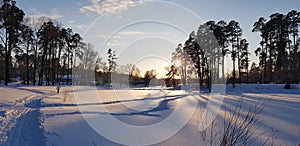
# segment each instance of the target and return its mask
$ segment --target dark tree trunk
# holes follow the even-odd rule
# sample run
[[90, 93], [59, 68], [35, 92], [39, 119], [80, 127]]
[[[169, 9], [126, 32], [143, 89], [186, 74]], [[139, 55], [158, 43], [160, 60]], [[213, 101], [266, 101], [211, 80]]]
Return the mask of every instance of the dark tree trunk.
[[61, 52], [62, 48], [60, 46], [59, 48], [58, 55], [56, 67], [56, 79], [58, 83], [59, 81], [59, 74], [61, 74], [60, 66], [60, 62]]
[[10, 61], [10, 52], [9, 54], [10, 48], [8, 42], [8, 33], [7, 30], [5, 36], [6, 34], [5, 38], [6, 37], [5, 41], [6, 39], [5, 46], [5, 85], [7, 86], [10, 81], [10, 73], [9, 69]]
[[39, 80], [38, 85], [41, 86], [42, 86], [44, 72], [45, 66], [45, 55], [43, 55], [41, 59], [41, 66], [39, 76]]
[[36, 82], [35, 78], [36, 78], [37, 64], [38, 57], [37, 53], [38, 49], [37, 50], [38, 46], [38, 43], [36, 42], [35, 46], [34, 59], [34, 63], [33, 78], [33, 86], [35, 86]]
[[235, 58], [233, 58], [233, 76], [232, 81], [233, 89], [235, 86], [236, 77], [235, 66]]
[[67, 71], [67, 85], [69, 85], [69, 74], [70, 60], [70, 49], [68, 46], [67, 55], [67, 69], [66, 67]]
[[10, 72], [9, 68], [10, 64], [10, 56], [8, 51], [6, 51], [5, 54], [5, 85], [7, 86], [10, 81]]
[[273, 53], [272, 52], [272, 46], [270, 46], [269, 51], [269, 71], [270, 69], [269, 74], [269, 82], [272, 82], [273, 80], [273, 71], [272, 58]]
[[222, 55], [222, 81], [226, 80], [225, 79], [225, 70], [224, 72], [225, 69], [225, 65], [224, 67], [225, 63], [225, 55]]
[[236, 77], [235, 66], [235, 61], [236, 53], [234, 47], [234, 39], [233, 37], [231, 42], [232, 44], [232, 55], [233, 69], [233, 75], [231, 83], [232, 82], [233, 89], [234, 88], [235, 88]]
[[26, 51], [27, 52], [26, 59], [26, 84], [29, 85], [29, 79], [30, 81], [29, 76], [29, 42], [27, 42]]
[[[54, 50], [56, 45], [53, 45], [52, 49], [53, 49], [52, 53], [51, 66], [51, 75], [52, 85], [56, 84], [55, 83], [55, 67], [56, 69], [55, 64], [55, 50]], [[52, 40], [52, 45], [54, 43]]]
[[241, 63], [240, 52], [239, 37], [237, 36], [236, 35], [237, 39], [237, 52], [238, 64], [238, 68], [239, 78], [238, 76], [239, 80], [239, 84], [243, 83], [242, 82], [241, 77]]

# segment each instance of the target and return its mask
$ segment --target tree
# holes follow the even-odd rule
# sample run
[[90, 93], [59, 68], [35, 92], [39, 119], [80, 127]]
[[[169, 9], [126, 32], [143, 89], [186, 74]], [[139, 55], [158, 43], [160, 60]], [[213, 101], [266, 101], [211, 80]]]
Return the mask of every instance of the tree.
[[7, 0], [3, 0], [3, 3], [0, 9], [0, 28], [2, 32], [2, 34], [1, 39], [4, 45], [5, 59], [5, 85], [7, 85], [10, 80], [10, 68], [12, 63], [11, 58], [11, 54], [13, 50], [17, 48], [17, 45], [20, 40], [20, 39], [22, 24], [24, 17], [24, 12], [16, 6], [16, 1]]
[[249, 44], [247, 40], [246, 39], [242, 39], [240, 42], [241, 52], [240, 60], [241, 60], [240, 70], [241, 70], [240, 74], [246, 74], [246, 83], [249, 83], [249, 69], [248, 71], [249, 65], [249, 61], [250, 63], [249, 57], [249, 53], [250, 55], [248, 48]]
[[261, 47], [256, 49], [255, 52], [256, 56], [259, 56], [260, 60], [259, 58], [260, 62], [259, 65], [263, 67], [260, 68], [264, 68], [263, 81], [265, 84], [266, 75], [267, 63], [266, 65], [267, 59], [267, 45], [263, 45], [267, 43], [269, 34], [266, 28], [266, 19], [264, 17], [260, 17], [253, 25], [252, 33], [253, 32], [260, 32], [261, 34], [261, 41], [260, 43]]
[[108, 72], [108, 68], [106, 62], [105, 63], [101, 57], [98, 57], [96, 61], [96, 72]]
[[[233, 20], [229, 22], [227, 26], [227, 35], [231, 44], [231, 56], [233, 65], [233, 69], [232, 74], [233, 72], [233, 78], [232, 83], [233, 87], [235, 87], [236, 77], [236, 70], [235, 72], [236, 64], [236, 58], [238, 58], [238, 70], [240, 66], [240, 59], [239, 55], [240, 51], [239, 41], [242, 34], [242, 30], [239, 25], [239, 23]], [[240, 69], [239, 72], [240, 74]], [[240, 76], [239, 79], [240, 81]]]
[[130, 72], [129, 75], [133, 77], [140, 77], [140, 70], [135, 64], [131, 65], [133, 64], [130, 64], [126, 65]]
[[[290, 70], [291, 68], [290, 73], [293, 79], [293, 81], [298, 82], [300, 81], [299, 78], [296, 77], [299, 76], [300, 64], [299, 58], [300, 56], [298, 55], [299, 47], [299, 31], [300, 17], [300, 12], [298, 12], [295, 10], [290, 10], [292, 11], [288, 12], [287, 16], [286, 16], [289, 22], [288, 21], [289, 29], [289, 33], [292, 38], [292, 40], [288, 42], [289, 44], [289, 56]], [[292, 43], [292, 44], [289, 43], [293, 42]]]
[[49, 18], [43, 17], [38, 18], [32, 17], [26, 17], [24, 21], [24, 25], [28, 27], [32, 30], [32, 42], [31, 49], [30, 49], [34, 55], [33, 60], [33, 64], [32, 82], [34, 86], [36, 83], [36, 74], [39, 67], [39, 55], [38, 57], [39, 49], [39, 40], [38, 31], [45, 22], [49, 22], [50, 20]]
[[70, 28], [66, 28], [68, 29], [65, 29], [64, 33], [65, 41], [67, 45], [66, 50], [67, 66], [66, 68], [67, 72], [67, 81], [69, 81], [70, 80], [71, 70], [73, 62], [73, 52], [74, 47], [75, 47], [73, 43], [74, 43], [74, 37], [73, 30]]
[[60, 39], [60, 31], [59, 27], [54, 25], [55, 24], [51, 21], [47, 22], [44, 22], [40, 29], [38, 30], [38, 34], [39, 38], [38, 42], [40, 46], [41, 56], [41, 64], [39, 77], [39, 81], [38, 85], [42, 85], [45, 76], [47, 85], [49, 85], [51, 80], [53, 86], [55, 83], [56, 78], [55, 70], [57, 63], [56, 64], [57, 61], [56, 56], [57, 50], [56, 50], [59, 46], [58, 40]]
[[175, 76], [178, 75], [178, 71], [176, 67], [174, 66], [176, 65], [172, 65], [170, 68], [169, 72], [166, 74], [167, 78], [167, 81], [170, 81], [171, 79], [173, 87], [177, 86], [176, 85], [176, 83]]
[[201, 62], [204, 57], [204, 53], [203, 51], [195, 40], [195, 32], [193, 31], [189, 36], [188, 40], [186, 40], [184, 45], [183, 49], [188, 55], [192, 63], [196, 70], [198, 77], [199, 88], [202, 84], [202, 79], [203, 79], [201, 67], [203, 67], [204, 63], [202, 62]]
[[0, 46], [0, 70], [0, 78], [5, 80], [5, 85], [7, 85], [10, 80], [11, 73], [14, 76], [21, 76], [27, 85], [29, 85], [31, 81], [34, 86], [36, 82], [35, 80], [37, 72], [39, 78], [38, 85], [42, 85], [45, 80], [47, 85], [54, 85], [63, 74], [71, 75], [72, 68], [76, 67], [77, 57], [83, 54], [82, 49], [82, 37], [77, 33], [73, 33], [72, 29], [68, 28], [62, 28], [59, 22], [44, 17], [38, 18], [30, 17], [26, 17], [23, 11], [16, 6], [16, 2], [13, 0], [2, 0], [0, 11], [0, 37], [1, 41]]
[[24, 46], [26, 49], [26, 84], [29, 85], [30, 78], [29, 75], [29, 60], [30, 52], [32, 52], [33, 51], [31, 46], [33, 45], [33, 31], [29, 26], [23, 25], [22, 32], [22, 37]]
[[5, 74], [5, 70], [3, 70], [5, 67], [5, 51], [3, 50], [5, 50], [3, 45], [1, 43], [0, 46], [0, 69], [1, 67], [0, 74], [0, 80], [4, 80]]
[[[81, 47], [84, 47], [82, 48], [81, 48], [83, 53], [82, 56], [78, 57], [78, 67], [74, 68], [73, 69], [73, 75], [72, 82], [76, 84], [87, 85], [88, 83], [89, 85], [92, 80], [88, 80], [95, 78], [95, 71], [97, 66], [96, 65], [98, 53], [94, 48], [92, 44], [88, 43]], [[66, 62], [66, 57], [65, 60]]]
[[76, 65], [76, 58], [84, 53], [84, 52], [81, 51], [79, 45], [80, 47], [80, 43], [82, 43], [82, 39], [84, 39], [79, 35], [81, 34], [75, 33], [72, 37], [72, 42], [74, 49], [74, 54], [73, 69]]
[[189, 66], [191, 64], [190, 59], [187, 53], [183, 48], [182, 44], [178, 44], [178, 45], [175, 49], [175, 50], [172, 54], [172, 61], [176, 68], [180, 68], [180, 71], [179, 72], [181, 75], [182, 84], [185, 85], [186, 85], [186, 81], [188, 72], [187, 71], [188, 67], [186, 66]]
[[222, 59], [222, 80], [226, 79], [225, 78], [225, 57], [226, 55], [229, 51], [229, 49], [226, 49], [228, 45], [228, 39], [226, 35], [226, 25], [227, 25], [225, 21], [222, 20], [217, 23], [216, 30], [214, 31], [216, 31], [215, 35], [217, 40], [218, 40], [219, 46], [221, 47]]
[[[296, 79], [298, 75], [296, 70], [298, 70], [298, 59], [297, 55], [299, 43], [296, 42], [299, 38], [298, 32], [299, 34], [298, 27], [300, 22], [299, 19], [300, 13], [294, 10], [292, 10], [286, 15], [278, 13], [271, 14], [269, 20], [267, 20], [262, 17], [253, 25], [253, 32], [261, 32], [262, 41], [260, 43], [261, 47], [259, 51], [260, 63], [260, 69], [263, 69], [263, 82], [283, 82], [287, 83], [294, 82], [299, 82]], [[258, 53], [258, 50], [255, 52]]]
[[249, 75], [249, 81], [252, 83], [256, 83], [260, 81], [260, 72], [259, 67], [255, 64], [257, 63], [253, 62], [250, 68]]
[[82, 56], [82, 57], [79, 58], [80, 64], [81, 65], [79, 65], [81, 69], [86, 70], [95, 70], [96, 63], [98, 54], [98, 52], [93, 49], [93, 45], [89, 43], [88, 44], [87, 43], [83, 49], [83, 53], [84, 52]]
[[151, 70], [146, 71], [144, 76], [145, 86], [148, 87], [149, 87], [150, 81], [155, 78], [156, 78], [157, 75], [155, 70], [153, 69]]
[[108, 58], [108, 63], [109, 67], [108, 71], [111, 72], [115, 72], [117, 66], [116, 59], [117, 59], [115, 51], [114, 52], [111, 48], [109, 49], [108, 50], [108, 54], [107, 52]]
[[80, 78], [75, 78], [73, 79], [73, 83], [76, 82], [76, 83], [79, 82], [82, 84], [87, 84], [92, 80], [87, 80], [92, 78], [95, 76], [96, 64], [98, 53], [95, 49], [94, 51], [93, 45], [89, 43], [87, 44], [86, 44], [84, 48], [82, 48], [84, 53], [83, 54], [83, 55], [79, 57], [79, 62], [78, 69], [77, 73], [78, 72], [80, 76]]

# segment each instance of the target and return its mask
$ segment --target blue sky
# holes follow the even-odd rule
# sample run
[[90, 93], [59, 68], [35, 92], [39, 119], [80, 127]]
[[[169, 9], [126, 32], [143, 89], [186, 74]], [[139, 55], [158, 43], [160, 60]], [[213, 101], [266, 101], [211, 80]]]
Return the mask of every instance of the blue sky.
[[[273, 13], [277, 12], [285, 14], [292, 9], [299, 10], [300, 0], [209, 0], [181, 0], [161, 1], [147, 2], [140, 0], [50, 0], [17, 0], [17, 5], [29, 16], [37, 17], [44, 16], [55, 19], [62, 23], [65, 27], [69, 27], [84, 36], [86, 42], [92, 43], [99, 52], [101, 57], [106, 59], [106, 52], [109, 47], [116, 51], [119, 57], [118, 64], [136, 63], [140, 65], [141, 70], [151, 69], [152, 68], [157, 69], [160, 74], [164, 74], [164, 66], [169, 66], [171, 53], [178, 43], [184, 43], [188, 36], [187, 34], [193, 30], [196, 30], [200, 23], [210, 20], [218, 21], [223, 19], [227, 22], [234, 20], [238, 21], [243, 29], [243, 37], [249, 41], [252, 55], [251, 60], [255, 61], [257, 60], [253, 52], [258, 46], [260, 38], [258, 33], [251, 33], [253, 23], [261, 16], [267, 18]], [[230, 62], [228, 58], [228, 72], [230, 69]]]

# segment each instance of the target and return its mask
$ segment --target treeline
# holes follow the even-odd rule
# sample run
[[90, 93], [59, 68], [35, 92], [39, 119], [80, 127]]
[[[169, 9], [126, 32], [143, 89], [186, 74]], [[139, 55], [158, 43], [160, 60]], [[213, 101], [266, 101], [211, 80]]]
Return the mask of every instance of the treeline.
[[[249, 43], [243, 36], [243, 30], [238, 22], [234, 20], [229, 21], [228, 23], [223, 20], [219, 21], [209, 21], [200, 25], [197, 31], [191, 32], [188, 38], [185, 42], [178, 45], [172, 55], [172, 62], [175, 64], [170, 68], [166, 79], [172, 84], [176, 85], [173, 79], [177, 76], [181, 76], [182, 84], [194, 82], [197, 78], [200, 85], [206, 85], [209, 89], [212, 83], [230, 83], [234, 86], [237, 83], [300, 83], [300, 67], [299, 34], [300, 12], [293, 10], [285, 14], [276, 13], [271, 15], [269, 19], [261, 17], [254, 23], [252, 31], [260, 34], [261, 39], [260, 46], [253, 53], [260, 58], [258, 64], [252, 63], [250, 68], [249, 51]], [[118, 74], [121, 76], [125, 74], [130, 76], [129, 81], [134, 84], [144, 82], [146, 86], [156, 75], [155, 71], [147, 71], [143, 77], [140, 76], [140, 71], [133, 65], [116, 65], [117, 55], [112, 49], [108, 49], [107, 56], [107, 63], [98, 57], [98, 53], [94, 50], [92, 45], [83, 41], [82, 37], [71, 29], [65, 27], [57, 21], [46, 18], [34, 18], [26, 17], [25, 13], [17, 6], [15, 1], [11, 0], [2, 0], [0, 11], [0, 80], [6, 85], [10, 82], [12, 78], [19, 77], [28, 85], [53, 85], [60, 82], [71, 84], [71, 79], [77, 79], [76, 82], [91, 82], [84, 79], [96, 74], [97, 82], [103, 84], [112, 82], [107, 79], [107, 74]], [[232, 63], [232, 71], [228, 73], [225, 72], [225, 63], [226, 59], [230, 59]]]
[[[267, 20], [262, 17], [253, 25], [253, 32], [260, 32], [262, 40], [260, 43], [261, 47], [257, 48], [254, 53], [259, 57], [259, 63], [257, 66], [254, 62], [249, 70], [249, 56], [250, 54], [248, 41], [242, 37], [243, 31], [238, 22], [233, 20], [228, 23], [222, 20], [218, 22], [213, 21], [209, 21], [199, 26], [198, 30], [190, 33], [189, 37], [184, 44], [179, 44], [178, 46], [172, 54], [172, 61], [177, 68], [172, 70], [180, 73], [183, 85], [194, 78], [198, 78], [199, 85], [205, 84], [209, 89], [212, 83], [231, 83], [233, 86], [237, 83], [272, 83], [299, 83], [300, 75], [300, 69], [299, 34], [300, 12], [293, 10], [286, 15], [277, 13], [271, 15], [269, 20]], [[232, 61], [232, 71], [228, 73], [224, 72], [225, 59], [228, 55]], [[180, 66], [176, 66], [176, 61], [180, 60]]]
[[0, 80], [4, 80], [5, 86], [10, 82], [12, 77], [19, 77], [23, 80], [25, 84], [40, 85], [53, 85], [59, 82], [63, 81], [68, 84], [71, 84], [71, 80], [72, 68], [83, 69], [94, 69], [95, 62], [97, 57], [97, 52], [93, 50], [93, 45], [83, 42], [83, 38], [79, 34], [74, 32], [71, 28], [65, 28], [60, 23], [48, 18], [36, 18], [26, 17], [24, 12], [19, 8], [17, 6], [15, 1], [9, 0], [3, 0], [0, 9], [0, 29], [1, 33], [0, 54]]
[[116, 52], [109, 48], [107, 54], [107, 59], [108, 63], [106, 66], [106, 64], [103, 60], [99, 58], [96, 62], [94, 77], [95, 75], [95, 84], [99, 86], [111, 86], [116, 83], [121, 85], [122, 87], [122, 84], [127, 85], [136, 85], [145, 83], [145, 77], [144, 79], [141, 75], [140, 76], [141, 72], [137, 66], [133, 64], [119, 65], [117, 65], [117, 59]]
[[[242, 29], [237, 21], [232, 20], [228, 24], [224, 20], [217, 22], [213, 21], [209, 21], [199, 26], [198, 31], [190, 33], [189, 37], [184, 44], [179, 44], [175, 51], [172, 55], [172, 61], [175, 62], [179, 59], [181, 61], [179, 69], [181, 73], [181, 77], [183, 80], [183, 84], [196, 77], [198, 77], [198, 81], [201, 86], [204, 84], [209, 88], [212, 83], [225, 83], [225, 78], [226, 78], [224, 70], [225, 60], [226, 55], [230, 54], [233, 63], [232, 65], [233, 69], [232, 80], [231, 79], [233, 86], [237, 80], [239, 83], [247, 81], [248, 79], [249, 54], [248, 43], [246, 39], [242, 38]], [[236, 75], [236, 69], [239, 72]], [[235, 68], [237, 63], [237, 69]]]
[[300, 58], [299, 45], [300, 41], [299, 34], [300, 12], [293, 10], [285, 14], [275, 13], [271, 15], [269, 19], [265, 19], [264, 17], [260, 17], [253, 25], [253, 32], [258, 32], [261, 37], [260, 47], [255, 50], [255, 54], [259, 57], [259, 65], [253, 64], [251, 68], [251, 75], [257, 78], [259, 82], [266, 83], [272, 83], [270, 82], [279, 83], [300, 83]]

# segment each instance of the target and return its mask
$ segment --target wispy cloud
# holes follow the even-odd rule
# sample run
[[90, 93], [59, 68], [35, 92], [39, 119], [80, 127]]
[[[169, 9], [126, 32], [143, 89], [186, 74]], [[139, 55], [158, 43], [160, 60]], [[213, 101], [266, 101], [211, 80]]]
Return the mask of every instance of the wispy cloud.
[[29, 8], [29, 12], [32, 14], [28, 16], [30, 17], [37, 18], [41, 17], [45, 17], [53, 19], [57, 19], [65, 17], [55, 8], [52, 9], [49, 14], [43, 13], [39, 11], [35, 8]]
[[96, 38], [99, 38], [104, 39], [108, 37], [108, 35], [103, 34], [100, 34], [96, 35]]
[[86, 13], [91, 13], [89, 12], [95, 13], [101, 15], [111, 15], [118, 14], [121, 12], [126, 11], [129, 7], [133, 7], [143, 3], [145, 1], [143, 0], [102, 0], [104, 1], [96, 0], [91, 0], [91, 4], [89, 5], [82, 6], [80, 9], [81, 12]]
[[117, 39], [126, 37], [131, 36], [143, 35], [147, 34], [146, 32], [136, 31], [123, 31], [121, 32], [114, 34], [116, 35], [101, 34], [96, 35], [96, 38], [105, 39], [109, 39], [107, 38], [113, 39]]
[[111, 35], [103, 34], [100, 34], [96, 35], [96, 38], [105, 39], [114, 39], [121, 38], [121, 36], [119, 35]]
[[70, 24], [74, 24], [76, 22], [73, 20], [69, 20], [68, 23]]
[[117, 34], [124, 35], [143, 35], [148, 34], [146, 32], [136, 31], [124, 31]]
[[75, 27], [78, 29], [82, 30], [86, 30], [88, 27], [88, 25], [76, 25]]
[[122, 44], [118, 43], [108, 43], [105, 45], [113, 47], [116, 46], [122, 46]]

